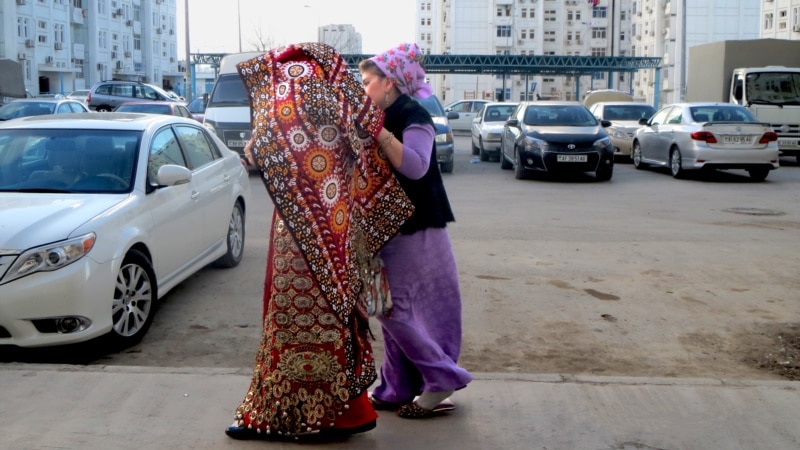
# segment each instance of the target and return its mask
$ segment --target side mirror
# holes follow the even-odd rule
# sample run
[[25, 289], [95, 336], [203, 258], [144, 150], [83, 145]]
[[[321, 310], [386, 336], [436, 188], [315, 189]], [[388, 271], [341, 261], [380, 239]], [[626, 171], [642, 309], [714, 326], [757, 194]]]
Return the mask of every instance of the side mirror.
[[612, 122], [608, 120], [600, 120], [601, 126], [604, 128], [606, 128], [612, 125]]
[[448, 113], [447, 111], [447, 116], [448, 120], [457, 119], [459, 118], [459, 113], [457, 112], [449, 111]]
[[638, 122], [640, 126], [641, 125], [648, 125], [648, 118], [640, 118]]
[[519, 125], [519, 120], [517, 119], [510, 119], [505, 122], [506, 127], [507, 126], [512, 127], [518, 127]]
[[209, 99], [209, 93], [207, 92], [202, 95], [203, 100], [203, 104], [205, 108], [206, 107], [208, 103]]

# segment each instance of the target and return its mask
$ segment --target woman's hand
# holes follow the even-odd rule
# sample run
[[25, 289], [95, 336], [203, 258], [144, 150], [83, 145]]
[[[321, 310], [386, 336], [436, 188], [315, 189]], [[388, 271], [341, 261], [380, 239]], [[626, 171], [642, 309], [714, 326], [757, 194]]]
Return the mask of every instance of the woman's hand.
[[244, 156], [249, 165], [253, 167], [256, 167], [255, 160], [252, 154], [253, 144], [254, 146], [254, 140], [251, 138], [245, 146], [243, 150]]

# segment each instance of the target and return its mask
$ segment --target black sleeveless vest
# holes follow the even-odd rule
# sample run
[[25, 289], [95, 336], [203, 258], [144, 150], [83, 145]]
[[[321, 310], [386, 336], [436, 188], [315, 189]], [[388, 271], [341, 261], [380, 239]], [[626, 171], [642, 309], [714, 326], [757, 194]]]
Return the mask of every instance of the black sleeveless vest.
[[[428, 228], [445, 228], [447, 223], [455, 220], [444, 186], [436, 157], [434, 141], [431, 149], [430, 162], [427, 172], [422, 178], [415, 180], [406, 177], [393, 168], [392, 169], [400, 184], [415, 207], [414, 213], [400, 228], [400, 234], [410, 234]], [[436, 129], [429, 113], [420, 105], [407, 95], [403, 94], [385, 111], [384, 127], [402, 142], [402, 131], [411, 124], [428, 124]]]

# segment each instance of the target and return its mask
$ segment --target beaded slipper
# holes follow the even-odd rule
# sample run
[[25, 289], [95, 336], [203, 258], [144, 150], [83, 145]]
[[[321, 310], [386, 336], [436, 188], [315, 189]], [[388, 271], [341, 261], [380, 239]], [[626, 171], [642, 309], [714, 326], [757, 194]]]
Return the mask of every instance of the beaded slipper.
[[397, 412], [397, 415], [402, 418], [415, 419], [420, 419], [429, 418], [442, 415], [446, 412], [453, 410], [455, 406], [451, 403], [446, 405], [440, 404], [433, 409], [426, 409], [420, 406], [415, 402], [413, 402], [402, 406]]

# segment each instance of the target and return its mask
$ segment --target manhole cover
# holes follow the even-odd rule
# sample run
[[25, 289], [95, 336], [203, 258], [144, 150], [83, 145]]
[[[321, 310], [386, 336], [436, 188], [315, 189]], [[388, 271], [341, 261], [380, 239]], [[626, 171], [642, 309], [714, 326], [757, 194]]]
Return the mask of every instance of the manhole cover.
[[786, 214], [781, 211], [767, 209], [753, 208], [729, 208], [722, 211], [731, 213], [747, 215], [762, 216], [778, 216]]

